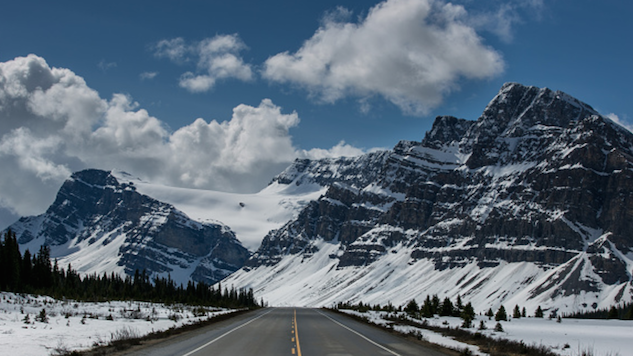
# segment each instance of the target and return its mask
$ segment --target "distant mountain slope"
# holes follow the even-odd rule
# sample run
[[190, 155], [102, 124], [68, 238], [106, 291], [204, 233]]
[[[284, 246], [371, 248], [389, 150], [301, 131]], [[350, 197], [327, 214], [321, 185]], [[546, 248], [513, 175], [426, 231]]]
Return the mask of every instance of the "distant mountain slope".
[[329, 187], [323, 197], [312, 202], [294, 219], [280, 229], [271, 231], [244, 267], [223, 282], [242, 287], [253, 287], [258, 294], [275, 304], [329, 305], [339, 301], [357, 301], [401, 304], [414, 297], [421, 299], [430, 294], [453, 297], [460, 294], [481, 310], [504, 303], [571, 311], [633, 301], [633, 134], [598, 113], [588, 105], [561, 92], [508, 82], [489, 104], [476, 122], [449, 117], [439, 117], [421, 142], [401, 141], [392, 151], [358, 158], [362, 165], [332, 169], [321, 166], [327, 162], [299, 161], [286, 172], [302, 172], [310, 166], [313, 172], [346, 171], [336, 179], [328, 181]]
[[136, 270], [165, 275], [170, 274], [175, 281], [186, 283], [189, 279], [211, 283], [217, 282], [239, 268], [249, 256], [249, 252], [237, 239], [229, 227], [218, 222], [196, 222], [172, 206], [137, 192], [133, 183], [121, 182], [109, 172], [98, 170], [85, 170], [74, 174], [62, 186], [55, 201], [43, 215], [22, 218], [10, 227], [17, 235], [22, 248], [36, 251], [42, 243], [50, 246], [52, 257], [59, 258], [62, 263], [71, 263], [74, 269], [86, 273], [126, 273], [132, 276]]

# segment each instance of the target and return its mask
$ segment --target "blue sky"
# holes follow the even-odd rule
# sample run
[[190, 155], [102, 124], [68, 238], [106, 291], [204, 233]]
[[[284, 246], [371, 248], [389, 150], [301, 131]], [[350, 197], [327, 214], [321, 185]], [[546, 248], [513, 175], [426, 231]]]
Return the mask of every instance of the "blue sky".
[[[16, 170], [0, 179], [0, 187], [4, 192], [37, 186], [28, 197], [4, 195], [0, 201], [5, 217], [41, 212], [51, 202], [57, 188], [70, 172], [91, 166], [132, 170], [137, 175], [179, 186], [236, 191], [254, 191], [267, 183], [272, 175], [297, 156], [315, 157], [356, 153], [376, 147], [392, 148], [400, 139], [421, 140], [437, 115], [450, 115], [475, 120], [505, 81], [510, 81], [565, 91], [626, 124], [633, 122], [631, 47], [633, 2], [621, 0], [442, 1], [428, 0], [350, 1], [233, 1], [25, 1], [4, 3], [0, 18], [0, 59], [4, 76], [23, 88], [24, 95], [8, 94], [10, 80], [0, 81], [0, 137], [0, 163]], [[53, 84], [55, 89], [40, 94], [36, 88]]]

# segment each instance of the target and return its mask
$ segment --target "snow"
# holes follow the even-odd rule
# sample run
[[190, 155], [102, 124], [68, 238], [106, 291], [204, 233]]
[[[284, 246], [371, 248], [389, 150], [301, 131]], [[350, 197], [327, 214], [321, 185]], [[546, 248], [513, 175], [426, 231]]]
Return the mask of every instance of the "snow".
[[[122, 334], [130, 334], [137, 337], [205, 320], [211, 317], [236, 311], [227, 309], [209, 308], [203, 311], [194, 311], [194, 307], [179, 305], [168, 305], [154, 303], [117, 301], [98, 303], [77, 302], [69, 300], [61, 301], [48, 297], [0, 292], [0, 353], [4, 355], [38, 356], [49, 355], [56, 348], [63, 348], [70, 351], [90, 348], [96, 345], [105, 345]], [[42, 309], [46, 310], [47, 322], [35, 321]], [[30, 322], [26, 324], [24, 320], [27, 314]], [[110, 316], [113, 320], [107, 320]]]
[[[241, 288], [253, 288], [255, 294], [274, 306], [289, 306], [328, 307], [340, 302], [383, 304], [403, 305], [414, 297], [421, 304], [426, 296], [437, 294], [441, 299], [448, 297], [454, 300], [459, 293], [465, 303], [471, 302], [477, 312], [484, 312], [491, 308], [496, 310], [502, 303], [507, 308], [516, 305], [524, 306], [531, 314], [539, 306], [547, 312], [557, 309], [559, 313], [570, 313], [582, 310], [604, 309], [616, 304], [632, 302], [629, 291], [618, 297], [618, 291], [632, 287], [628, 282], [610, 285], [598, 281], [592, 271], [581, 271], [581, 280], [596, 280], [597, 292], [565, 295], [559, 291], [567, 280], [557, 277], [569, 267], [579, 268], [587, 255], [580, 255], [565, 264], [553, 267], [529, 262], [518, 262], [492, 261], [498, 264], [493, 267], [480, 267], [477, 262], [465, 259], [451, 261], [458, 266], [451, 268], [437, 269], [434, 260], [424, 258], [417, 260], [410, 257], [414, 247], [399, 245], [391, 247], [381, 254], [376, 254], [373, 263], [363, 266], [338, 267], [339, 258], [346, 250], [336, 241], [325, 241], [317, 238], [308, 248], [314, 253], [283, 256], [276, 265], [240, 269], [221, 282]], [[368, 238], [381, 236], [379, 230], [384, 226], [363, 235]], [[349, 251], [367, 243], [359, 241], [349, 246]], [[416, 234], [416, 231], [405, 231], [404, 234]], [[443, 248], [434, 248], [433, 252], [440, 252]]]
[[[559, 322], [545, 318], [535, 318], [531, 317], [501, 321], [504, 332], [497, 332], [493, 330], [496, 322], [484, 316], [478, 315], [473, 322], [474, 328], [470, 328], [470, 332], [478, 332], [494, 338], [521, 341], [528, 345], [544, 345], [549, 347], [556, 353], [563, 356], [579, 356], [585, 351], [592, 351], [595, 356], [615, 355], [624, 356], [633, 356], [633, 349], [631, 345], [631, 337], [633, 333], [633, 321], [611, 320], [568, 319], [564, 318]], [[462, 351], [466, 346], [476, 355], [486, 355], [475, 346], [466, 344], [432, 331], [409, 326], [395, 326], [394, 329], [405, 334], [411, 332], [420, 332], [427, 341]], [[365, 313], [348, 310], [341, 310], [346, 313], [366, 317], [373, 323], [380, 325], [387, 325], [391, 323], [385, 319], [388, 313], [372, 311]], [[434, 317], [426, 320], [430, 326], [447, 327], [461, 327], [462, 319], [454, 317]], [[485, 322], [487, 330], [477, 330], [481, 320]], [[424, 320], [416, 320], [420, 323]]]
[[312, 200], [317, 200], [327, 189], [315, 184], [289, 185], [273, 183], [258, 193], [248, 194], [243, 194], [185, 188], [180, 188], [151, 183], [135, 178], [124, 172], [111, 172], [122, 183], [131, 183], [136, 187], [138, 192], [172, 205], [183, 212], [193, 220], [209, 223], [219, 222], [230, 227], [242, 244], [251, 251], [255, 251], [260, 245], [262, 240], [270, 230], [277, 229], [293, 218]]

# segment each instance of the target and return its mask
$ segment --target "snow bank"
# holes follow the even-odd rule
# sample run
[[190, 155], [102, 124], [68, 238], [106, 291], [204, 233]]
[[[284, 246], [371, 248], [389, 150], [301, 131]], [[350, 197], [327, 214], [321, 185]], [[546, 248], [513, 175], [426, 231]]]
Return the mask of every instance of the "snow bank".
[[[70, 301], [60, 301], [48, 297], [0, 292], [0, 352], [4, 355], [39, 356], [48, 355], [57, 349], [73, 350], [88, 349], [95, 346], [107, 344], [111, 341], [125, 336], [140, 337], [151, 333], [205, 320], [214, 316], [233, 312], [233, 310], [214, 308], [205, 308], [177, 305], [168, 306], [155, 303], [117, 301], [98, 303], [90, 303]], [[38, 317], [44, 309], [47, 319], [43, 321]]]

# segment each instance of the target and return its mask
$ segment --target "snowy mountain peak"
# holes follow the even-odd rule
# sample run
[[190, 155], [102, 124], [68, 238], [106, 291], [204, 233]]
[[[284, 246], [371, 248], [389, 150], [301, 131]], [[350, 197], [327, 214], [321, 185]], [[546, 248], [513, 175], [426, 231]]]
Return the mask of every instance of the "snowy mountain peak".
[[[438, 117], [422, 142], [402, 141], [378, 160], [359, 157], [356, 162], [372, 163], [371, 176], [360, 180], [357, 174], [327, 176], [336, 178], [322, 197], [308, 205], [298, 216], [279, 229], [268, 234], [245, 268], [230, 276], [225, 282], [251, 288], [275, 304], [329, 305], [340, 301], [402, 304], [414, 297], [420, 302], [428, 295], [453, 298], [458, 294], [481, 310], [505, 304], [564, 311], [590, 310], [633, 300], [633, 219], [625, 218], [633, 215], [633, 135], [601, 116], [589, 106], [561, 92], [509, 83], [504, 85], [477, 121], [467, 121], [448, 116]], [[329, 162], [306, 162], [299, 170], [316, 181], [321, 172], [333, 172]]]
[[522, 136], [529, 128], [539, 125], [566, 128], [572, 123], [592, 115], [599, 115], [592, 107], [560, 91], [553, 91], [547, 88], [540, 88], [532, 86], [526, 86], [516, 83], [506, 83], [492, 101], [487, 105], [482, 115], [472, 129], [471, 135], [479, 135], [513, 137]]

